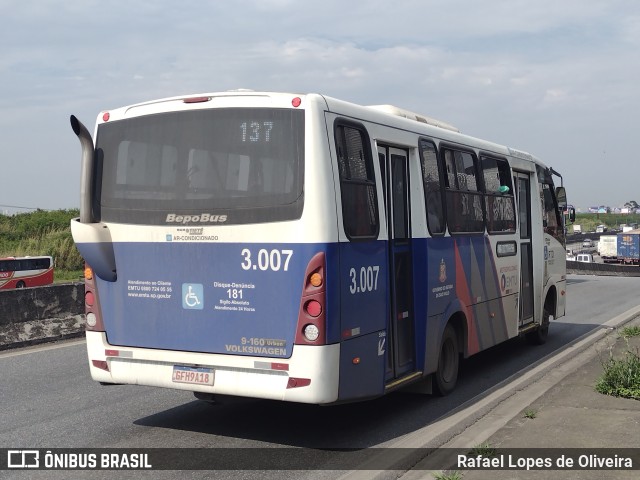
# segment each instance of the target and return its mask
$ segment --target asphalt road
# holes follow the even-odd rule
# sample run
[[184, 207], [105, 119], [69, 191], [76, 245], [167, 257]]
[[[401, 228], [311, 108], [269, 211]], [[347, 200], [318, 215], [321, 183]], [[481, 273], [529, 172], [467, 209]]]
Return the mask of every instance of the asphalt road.
[[[446, 398], [405, 393], [396, 393], [368, 402], [330, 407], [322, 407], [265, 401], [254, 401], [225, 405], [212, 405], [196, 400], [190, 393], [136, 386], [102, 386], [90, 380], [84, 342], [75, 341], [0, 353], [0, 448], [149, 448], [172, 447], [265, 448], [257, 454], [269, 455], [268, 449], [274, 447], [302, 447], [321, 449], [390, 446], [398, 439], [423, 427], [545, 357], [565, 348], [609, 319], [637, 305], [637, 293], [640, 288], [640, 278], [568, 276], [568, 315], [551, 324], [549, 341], [543, 346], [530, 346], [522, 339], [515, 339], [463, 362], [458, 389]], [[336, 478], [339, 474], [329, 471], [280, 471], [210, 472], [202, 471], [180, 472], [180, 478], [255, 478], [265, 479]], [[175, 478], [177, 474], [170, 471], [134, 472], [22, 472], [1, 472], [3, 478]]]

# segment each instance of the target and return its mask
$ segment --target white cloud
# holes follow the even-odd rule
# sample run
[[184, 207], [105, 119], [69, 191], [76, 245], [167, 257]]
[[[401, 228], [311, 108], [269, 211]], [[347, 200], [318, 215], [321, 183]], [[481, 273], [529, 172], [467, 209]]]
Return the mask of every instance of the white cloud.
[[544, 102], [548, 104], [552, 104], [561, 103], [567, 101], [568, 97], [567, 92], [561, 89], [548, 89], [545, 93], [544, 98]]
[[[576, 204], [624, 202], [620, 192], [636, 188], [629, 176], [608, 189], [598, 184], [604, 198], [593, 199], [593, 179], [577, 177], [580, 164], [602, 161], [592, 139], [606, 143], [608, 163], [622, 162], [634, 169], [629, 153], [635, 151], [630, 130], [640, 106], [638, 49], [640, 37], [640, 4], [630, 0], [597, 1], [567, 0], [487, 0], [479, 3], [460, 0], [399, 0], [391, 4], [378, 0], [296, 2], [292, 0], [249, 0], [237, 2], [80, 1], [0, 2], [4, 22], [0, 34], [3, 52], [0, 58], [0, 159], [21, 159], [7, 168], [30, 165], [41, 185], [29, 192], [0, 179], [0, 192], [24, 203], [64, 207], [76, 205], [79, 148], [68, 127], [68, 114], [77, 113], [89, 128], [100, 110], [165, 96], [240, 88], [301, 92], [314, 91], [365, 104], [389, 103], [451, 122], [471, 134], [534, 152], [564, 172]], [[47, 153], [32, 147], [34, 137], [45, 141]], [[56, 176], [63, 164], [65, 175]]]

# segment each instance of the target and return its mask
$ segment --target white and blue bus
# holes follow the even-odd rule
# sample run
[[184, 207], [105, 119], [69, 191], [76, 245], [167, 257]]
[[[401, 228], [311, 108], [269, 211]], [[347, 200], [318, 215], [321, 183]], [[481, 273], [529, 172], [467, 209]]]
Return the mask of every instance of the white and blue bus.
[[546, 341], [550, 320], [565, 314], [566, 275], [563, 218], [566, 196], [563, 186], [554, 187], [553, 172], [530, 154], [464, 135], [448, 124], [390, 106], [361, 106], [320, 95], [234, 91], [162, 99], [99, 113], [94, 138], [74, 116], [70, 122], [82, 145], [81, 214], [71, 224], [74, 239], [86, 262], [86, 335], [91, 376], [102, 383], [147, 385], [194, 391], [198, 397], [239, 396], [318, 404], [329, 404], [373, 398], [406, 386], [447, 394], [455, 387], [460, 360], [521, 334], [537, 344]]

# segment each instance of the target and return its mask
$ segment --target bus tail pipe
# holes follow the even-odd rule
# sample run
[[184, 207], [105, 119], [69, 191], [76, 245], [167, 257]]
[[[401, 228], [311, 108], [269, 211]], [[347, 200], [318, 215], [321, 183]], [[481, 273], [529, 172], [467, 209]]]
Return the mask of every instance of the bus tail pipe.
[[80, 204], [80, 223], [93, 223], [93, 218], [91, 206], [92, 204], [92, 186], [94, 159], [94, 148], [92, 136], [87, 129], [75, 116], [71, 115], [70, 120], [72, 129], [77, 136], [81, 144], [82, 149], [81, 168], [81, 180], [80, 191], [81, 195]]

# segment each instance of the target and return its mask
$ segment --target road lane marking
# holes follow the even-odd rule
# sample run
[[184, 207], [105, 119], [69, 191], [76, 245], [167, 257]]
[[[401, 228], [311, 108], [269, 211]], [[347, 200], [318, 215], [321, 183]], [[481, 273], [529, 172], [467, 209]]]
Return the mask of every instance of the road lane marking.
[[44, 351], [70, 347], [86, 343], [86, 339], [83, 339], [76, 340], [62, 341], [53, 345], [40, 345], [24, 347], [16, 350], [9, 350], [0, 352], [0, 359], [4, 358], [8, 358], [36, 353]]

